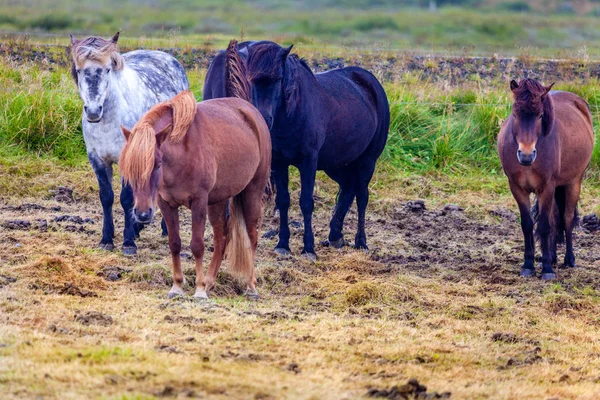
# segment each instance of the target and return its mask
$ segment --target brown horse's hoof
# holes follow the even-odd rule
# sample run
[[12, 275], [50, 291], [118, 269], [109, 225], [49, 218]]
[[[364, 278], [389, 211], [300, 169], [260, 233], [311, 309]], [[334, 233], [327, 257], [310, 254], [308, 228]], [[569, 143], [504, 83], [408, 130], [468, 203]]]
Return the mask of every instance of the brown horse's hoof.
[[[180, 297], [184, 295], [184, 291], [182, 287], [178, 287], [174, 285], [173, 286], [169, 292], [168, 291], [167, 297], [170, 299], [177, 298], [175, 297]], [[185, 283], [186, 282], [182, 283], [185, 284]]]
[[257, 301], [261, 298], [256, 290], [257, 289], [247, 289], [244, 294], [245, 297], [249, 300], [253, 301]]
[[523, 277], [535, 277], [535, 270], [527, 268], [522, 268], [520, 272], [520, 276]]
[[556, 274], [554, 273], [542, 273], [541, 275], [541, 279], [544, 281], [548, 281], [556, 279]]
[[98, 246], [99, 249], [109, 251], [113, 251], [114, 249], [114, 245], [111, 243], [100, 243]]
[[208, 293], [204, 290], [198, 288], [193, 296], [194, 300], [200, 301], [209, 299]]
[[285, 248], [280, 248], [278, 247], [274, 250], [277, 255], [282, 256], [290, 256], [291, 254], [290, 250], [289, 250]]
[[334, 248], [339, 249], [340, 249], [346, 245], [347, 244], [343, 237], [341, 238], [333, 241], [329, 240], [329, 245]]
[[136, 255], [137, 253], [137, 248], [134, 246], [123, 246], [122, 250], [124, 255], [129, 256]]

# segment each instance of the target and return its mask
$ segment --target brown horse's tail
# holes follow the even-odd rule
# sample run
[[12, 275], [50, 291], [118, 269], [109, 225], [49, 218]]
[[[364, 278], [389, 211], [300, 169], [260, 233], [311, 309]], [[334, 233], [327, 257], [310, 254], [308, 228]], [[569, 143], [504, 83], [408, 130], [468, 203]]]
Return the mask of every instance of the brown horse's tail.
[[228, 229], [226, 249], [227, 258], [229, 259], [233, 273], [249, 280], [254, 276], [254, 256], [251, 242], [247, 230], [246, 222], [244, 216], [243, 191], [232, 199], [229, 206], [230, 212], [230, 217], [228, 223]]
[[[565, 221], [566, 199], [566, 189], [563, 185], [555, 188], [554, 199], [554, 224], [555, 240], [557, 244], [561, 244], [565, 243], [565, 232], [566, 226]], [[539, 203], [537, 197], [531, 211], [533, 222], [537, 224], [539, 217]], [[579, 224], [579, 217], [578, 206], [575, 208], [573, 224], [576, 228]]]
[[244, 60], [241, 58], [237, 49], [237, 40], [231, 40], [226, 51], [226, 62], [225, 75], [226, 97], [236, 97], [250, 102], [250, 89], [248, 81], [246, 77], [246, 68]]

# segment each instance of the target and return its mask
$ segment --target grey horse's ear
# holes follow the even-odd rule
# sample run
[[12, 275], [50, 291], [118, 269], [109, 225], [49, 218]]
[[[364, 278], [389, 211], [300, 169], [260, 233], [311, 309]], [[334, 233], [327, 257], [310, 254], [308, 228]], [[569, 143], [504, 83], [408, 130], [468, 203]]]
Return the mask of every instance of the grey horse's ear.
[[121, 124], [121, 129], [124, 136], [127, 142], [129, 140], [131, 133], [131, 131], [130, 131], [122, 125]]
[[73, 45], [78, 42], [77, 41], [77, 40], [72, 34], [68, 35], [70, 36], [70, 40], [72, 46]]
[[112, 37], [111, 41], [116, 44], [117, 43], [119, 38], [120, 32], [118, 32]]
[[157, 133], [155, 137], [158, 145], [160, 147], [169, 136], [172, 130], [172, 124], [169, 124], [163, 128], [159, 133]]
[[519, 86], [519, 85], [515, 80], [511, 80], [510, 85], [510, 87], [512, 91], [516, 90]]

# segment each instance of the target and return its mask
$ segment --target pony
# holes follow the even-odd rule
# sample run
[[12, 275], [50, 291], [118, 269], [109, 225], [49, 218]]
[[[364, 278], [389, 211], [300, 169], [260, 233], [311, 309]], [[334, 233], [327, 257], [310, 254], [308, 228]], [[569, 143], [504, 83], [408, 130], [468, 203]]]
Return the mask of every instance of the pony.
[[224, 84], [227, 71], [235, 62], [225, 62], [229, 53], [238, 53], [231, 59], [245, 65], [237, 67], [244, 70], [250, 91], [250, 99], [263, 116], [270, 130], [273, 149], [272, 171], [276, 195], [276, 206], [280, 214], [279, 241], [274, 251], [281, 255], [290, 254], [288, 216], [290, 201], [288, 182], [290, 165], [299, 168], [301, 183], [300, 205], [304, 221], [303, 254], [311, 260], [316, 260], [312, 222], [314, 207], [313, 192], [317, 170], [322, 170], [339, 185], [336, 208], [330, 222], [329, 245], [340, 249], [345, 243], [342, 230], [345, 217], [355, 198], [358, 211], [358, 226], [354, 247], [366, 250], [365, 216], [369, 197], [369, 184], [374, 173], [376, 163], [386, 144], [390, 120], [389, 104], [384, 89], [371, 73], [359, 67], [350, 67], [314, 74], [305, 61], [294, 54], [290, 54], [292, 47], [284, 48], [273, 42], [261, 41], [230, 45], [227, 51], [216, 56], [211, 65], [205, 79], [204, 95], [219, 96], [225, 93]]
[[591, 158], [594, 142], [591, 114], [587, 102], [573, 93], [561, 91], [551, 91], [552, 85], [544, 86], [534, 79], [525, 79], [518, 83], [512, 79], [510, 86], [514, 98], [512, 113], [502, 126], [498, 136], [498, 153], [512, 193], [519, 207], [525, 244], [524, 261], [520, 273], [523, 277], [535, 277], [534, 256], [535, 251], [534, 224], [530, 207], [530, 194], [535, 193], [538, 202], [537, 223], [537, 235], [540, 241], [542, 254], [541, 280], [551, 280], [557, 278], [552, 266], [557, 262], [556, 245], [563, 229], [566, 240], [565, 267], [576, 267], [573, 249], [573, 231], [576, 221], [576, 209], [579, 198], [583, 176]]
[[[120, 54], [118, 46], [119, 32], [109, 40], [98, 37], [88, 37], [77, 41], [71, 34], [72, 76], [79, 89], [79, 94], [84, 104], [82, 115], [82, 128], [89, 161], [98, 180], [100, 200], [103, 210], [103, 221], [102, 236], [99, 247], [106, 250], [113, 250], [114, 228], [112, 210], [114, 199], [114, 193], [112, 185], [113, 165], [118, 162], [121, 151], [125, 143], [120, 127], [122, 125], [131, 129], [142, 115], [155, 104], [169, 99], [189, 87], [185, 71], [177, 60], [164, 52], [141, 50]], [[123, 180], [120, 201], [124, 211], [123, 254], [132, 255], [138, 253], [134, 238], [139, 236], [140, 225], [135, 223], [132, 217], [133, 197], [131, 188]], [[163, 237], [166, 227], [163, 222]]]
[[[196, 276], [195, 298], [206, 299], [215, 283], [221, 263], [226, 252], [234, 273], [245, 278], [247, 297], [257, 298], [254, 261], [262, 215], [263, 194], [269, 179], [271, 159], [271, 143], [268, 128], [260, 113], [247, 101], [237, 98], [225, 98], [196, 102], [191, 92], [185, 90], [169, 101], [157, 104], [137, 122], [132, 131], [122, 127], [123, 134], [127, 141], [120, 158], [119, 165], [125, 181], [131, 185], [135, 202], [133, 212], [137, 222], [150, 223], [157, 203], [167, 224], [172, 263], [173, 285], [167, 297], [184, 295], [180, 255], [181, 245], [178, 209], [182, 206], [190, 208], [192, 213], [192, 229], [191, 250], [195, 258]], [[214, 250], [206, 278], [203, 272], [204, 232], [207, 215], [214, 232]], [[227, 219], [228, 201], [230, 215]]]

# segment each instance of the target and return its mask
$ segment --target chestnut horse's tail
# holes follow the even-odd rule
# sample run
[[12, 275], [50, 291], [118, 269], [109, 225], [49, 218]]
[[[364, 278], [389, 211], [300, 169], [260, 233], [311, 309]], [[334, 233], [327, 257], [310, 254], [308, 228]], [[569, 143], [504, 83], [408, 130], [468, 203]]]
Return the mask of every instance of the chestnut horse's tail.
[[237, 49], [237, 40], [231, 40], [226, 51], [225, 81], [226, 91], [226, 97], [236, 97], [250, 102], [250, 89], [248, 81], [246, 77], [246, 69], [244, 61], [240, 56]]
[[246, 222], [244, 216], [243, 192], [234, 197], [230, 202], [229, 206], [230, 212], [230, 217], [228, 223], [228, 229], [226, 249], [227, 258], [229, 259], [232, 271], [236, 275], [249, 279], [253, 276], [254, 270], [254, 256], [251, 242], [247, 230]]

